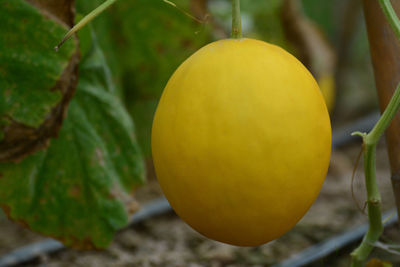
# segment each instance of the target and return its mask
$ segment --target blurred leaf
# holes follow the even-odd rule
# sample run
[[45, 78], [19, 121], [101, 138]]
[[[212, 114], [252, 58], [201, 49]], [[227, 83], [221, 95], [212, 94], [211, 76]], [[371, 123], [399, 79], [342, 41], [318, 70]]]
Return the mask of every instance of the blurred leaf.
[[[209, 35], [208, 25], [201, 25], [174, 8], [160, 0], [131, 0], [118, 2], [109, 14], [113, 30], [108, 33], [114, 41], [117, 61], [120, 66], [120, 73], [125, 94], [125, 102], [132, 114], [137, 124], [139, 141], [146, 157], [151, 154], [150, 147], [151, 125], [157, 102], [168, 80], [177, 67], [188, 57], [207, 42]], [[172, 1], [184, 10], [190, 12], [189, 1], [185, 0]]]
[[104, 248], [110, 243], [116, 231], [127, 224], [129, 216], [136, 208], [136, 204], [131, 194], [134, 188], [143, 182], [144, 172], [143, 162], [135, 140], [133, 123], [115, 94], [104, 58], [100, 50], [94, 47], [85, 58], [80, 67], [80, 80], [75, 98], [71, 101], [69, 111], [58, 139], [53, 140], [47, 151], [42, 151], [28, 157], [19, 164], [0, 164], [0, 203], [10, 218], [40, 233], [63, 241], [66, 245], [81, 248]]
[[246, 11], [247, 8], [249, 13], [250, 12], [254, 19], [254, 31], [261, 35], [260, 37], [267, 42], [275, 44], [285, 48], [288, 48], [287, 42], [284, 35], [284, 32], [281, 21], [281, 9], [283, 0], [271, 0], [269, 1], [260, 1], [254, 2], [248, 1], [244, 1], [243, 9]]
[[136, 125], [141, 126], [138, 127], [136, 132], [138, 137], [138, 141], [141, 146], [142, 150], [144, 151], [144, 155], [149, 156], [151, 155], [151, 133], [154, 114], [158, 104], [158, 99], [154, 98], [155, 99], [133, 101], [133, 103], [129, 106], [131, 114], [133, 114], [135, 119]]
[[[110, 70], [112, 74], [113, 81], [116, 86], [117, 93], [121, 96], [122, 94], [121, 89], [120, 78], [121, 66], [116, 57], [117, 51], [115, 44], [116, 40], [111, 37], [112, 32], [119, 28], [113, 28], [112, 13], [115, 12], [115, 6], [120, 3], [116, 3], [116, 4], [112, 6], [105, 12], [99, 16], [94, 20], [90, 23], [92, 28], [95, 32], [97, 41], [99, 45], [102, 49], [104, 55], [106, 59]], [[85, 0], [75, 0], [76, 4], [77, 16], [80, 20], [85, 15], [86, 15], [104, 2], [104, 0], [93, 0], [89, 1]], [[86, 48], [81, 49], [84, 51]]]
[[[122, 1], [116, 5], [115, 12], [111, 13], [114, 23], [114, 27], [119, 29], [113, 32], [113, 38], [116, 42], [118, 54], [118, 61], [122, 64], [123, 70], [124, 85], [127, 90], [133, 91], [135, 96], [146, 98], [158, 98], [166, 84], [169, 78], [177, 67], [190, 55], [204, 44], [208, 35], [203, 26], [197, 23], [183, 14], [178, 10], [170, 6], [159, 0], [133, 0], [129, 1]], [[173, 2], [185, 10], [189, 9], [188, 1], [179, 0]]]
[[338, 4], [337, 1], [331, 1], [309, 0], [302, 0], [305, 12], [309, 18], [313, 21], [317, 23], [324, 33], [329, 37], [330, 41], [334, 41], [335, 30], [335, 26], [334, 11]]
[[[242, 21], [243, 27], [243, 33], [246, 37], [260, 39], [283, 47], [287, 47], [281, 22], [280, 20], [281, 8], [283, 0], [271, 0], [267, 1], [242, 1], [241, 4]], [[209, 6], [211, 13], [216, 20], [223, 25], [224, 25], [228, 32], [231, 32], [232, 8], [230, 1], [224, 0], [214, 0], [209, 2]]]
[[[67, 28], [67, 21], [72, 20], [73, 15], [70, 3], [59, 4], [58, 8], [48, 6], [40, 1], [32, 1], [28, 2], [23, 0], [0, 0], [0, 34], [1, 38], [0, 49], [0, 161], [8, 161], [17, 160], [46, 146], [48, 138], [56, 136], [62, 122], [67, 105], [75, 90], [77, 69], [79, 56], [76, 39], [69, 42], [59, 54], [53, 50], [54, 45], [61, 39]], [[46, 12], [55, 12], [49, 16]]]

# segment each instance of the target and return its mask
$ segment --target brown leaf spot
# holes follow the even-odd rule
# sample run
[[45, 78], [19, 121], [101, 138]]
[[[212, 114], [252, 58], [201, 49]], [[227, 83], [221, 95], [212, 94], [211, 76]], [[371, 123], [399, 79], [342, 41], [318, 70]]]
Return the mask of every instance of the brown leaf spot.
[[160, 43], [156, 45], [156, 50], [158, 53], [159, 54], [165, 54], [166, 49], [165, 48], [163, 44]]
[[115, 151], [116, 155], [120, 155], [121, 154], [121, 150], [120, 146], [116, 146], [116, 147]]
[[139, 210], [140, 209], [140, 205], [137, 201], [133, 200], [134, 201], [129, 202], [127, 208], [128, 214], [133, 214]]
[[4, 204], [2, 204], [1, 207], [4, 212], [9, 219], [15, 222], [28, 229], [30, 229], [30, 228], [27, 222], [21, 219], [16, 219], [12, 218], [11, 213], [11, 207], [8, 206]]
[[381, 260], [376, 258], [372, 258], [366, 265], [366, 267], [384, 267], [393, 266], [390, 262], [384, 261]]
[[138, 210], [140, 206], [133, 196], [133, 194], [130, 194], [126, 192], [122, 189], [120, 185], [114, 185], [111, 190], [109, 197], [111, 199], [117, 199], [119, 200], [123, 203], [126, 210], [129, 215], [130, 213], [130, 215], [134, 213]]
[[[49, 234], [50, 235], [44, 235], [53, 238], [61, 242], [67, 246], [75, 249], [84, 250], [101, 250], [95, 246], [92, 241], [90, 237], [86, 237], [83, 239], [79, 239], [73, 236], [62, 236], [62, 234], [57, 236]], [[11, 217], [11, 209], [9, 206], [5, 205], [0, 205], [4, 212], [10, 220], [11, 220], [32, 231], [33, 231], [29, 225], [28, 223], [23, 220], [19, 219], [15, 219]]]
[[82, 193], [81, 187], [77, 185], [73, 185], [75, 186], [70, 187], [68, 191], [68, 195], [72, 196], [73, 198], [77, 198], [77, 199], [81, 197]]
[[5, 205], [1, 205], [1, 207], [3, 211], [6, 215], [6, 216], [10, 218], [11, 210], [11, 208], [10, 207]]
[[106, 165], [105, 164], [105, 162], [103, 152], [100, 148], [96, 148], [95, 152], [96, 158], [96, 162], [97, 162], [102, 166]]
[[126, 174], [129, 170], [129, 166], [128, 165], [124, 165], [123, 168], [123, 170]]
[[6, 89], [4, 92], [4, 97], [7, 98], [10, 96], [11, 92], [11, 90], [10, 89]]
[[193, 45], [193, 41], [189, 39], [184, 39], [180, 41], [181, 47], [187, 49], [191, 48]]
[[92, 241], [90, 237], [86, 237], [83, 239], [82, 240], [77, 238], [74, 236], [58, 236], [48, 235], [51, 237], [61, 242], [68, 247], [79, 250], [91, 250], [96, 249], [94, 250], [99, 250], [99, 248], [96, 248]]
[[72, 0], [59, 0], [55, 1], [43, 0], [25, 0], [30, 3], [36, 7], [41, 11], [46, 14], [52, 17], [53, 19], [56, 18], [71, 27], [74, 23], [74, 16], [75, 12], [74, 7], [74, 1]]

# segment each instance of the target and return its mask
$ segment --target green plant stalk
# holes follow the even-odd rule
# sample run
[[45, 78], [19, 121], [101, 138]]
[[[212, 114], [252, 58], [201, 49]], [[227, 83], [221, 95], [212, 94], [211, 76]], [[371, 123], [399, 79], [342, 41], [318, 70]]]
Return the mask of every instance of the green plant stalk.
[[397, 38], [400, 40], [400, 22], [395, 11], [392, 6], [390, 0], [379, 0], [379, 3], [388, 21], [395, 33]]
[[107, 9], [118, 0], [106, 0], [106, 1], [87, 15], [66, 34], [62, 40], [55, 48], [56, 51], [60, 50], [59, 49], [71, 36], [82, 28], [99, 15]]
[[376, 144], [365, 145], [365, 140], [367, 135], [365, 135], [363, 139], [364, 139], [364, 167], [366, 184], [368, 199], [367, 198], [368, 212], [368, 217], [370, 226], [359, 247], [351, 253], [352, 260], [351, 267], [362, 267], [374, 247], [374, 243], [378, 240], [381, 235], [383, 231], [382, 219], [381, 210], [381, 199], [376, 179], [376, 171], [375, 167], [376, 153]]
[[[364, 166], [367, 195], [368, 214], [369, 224], [369, 228], [360, 245], [360, 246], [351, 253], [351, 267], [362, 267], [381, 235], [383, 231], [382, 217], [381, 212], [381, 200], [376, 177], [376, 147], [379, 140], [389, 126], [398, 111], [400, 107], [400, 84], [399, 84], [387, 107], [379, 120], [369, 134], [357, 132], [352, 135], [360, 135], [363, 139]], [[385, 15], [397, 38], [400, 40], [400, 22], [395, 11], [392, 6], [390, 0], [378, 0], [381, 7]]]
[[367, 259], [374, 246], [383, 232], [383, 228], [381, 210], [381, 197], [378, 188], [376, 173], [376, 147], [380, 139], [390, 124], [400, 107], [400, 85], [399, 85], [387, 107], [379, 120], [375, 126], [369, 134], [357, 132], [352, 134], [356, 135], [360, 135], [363, 139], [364, 167], [367, 194], [368, 216], [370, 226], [360, 246], [351, 253], [352, 260], [351, 267], [362, 267]]
[[232, 38], [237, 39], [241, 39], [242, 37], [242, 28], [241, 19], [240, 4], [240, 0], [232, 0]]

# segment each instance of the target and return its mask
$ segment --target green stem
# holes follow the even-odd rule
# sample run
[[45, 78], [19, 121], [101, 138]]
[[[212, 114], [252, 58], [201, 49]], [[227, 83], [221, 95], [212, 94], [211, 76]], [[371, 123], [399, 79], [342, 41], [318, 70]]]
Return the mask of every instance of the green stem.
[[377, 123], [369, 134], [353, 133], [359, 135], [363, 138], [364, 154], [364, 167], [367, 195], [368, 212], [369, 224], [370, 226], [368, 231], [359, 247], [351, 253], [352, 258], [352, 262], [351, 266], [354, 267], [362, 266], [368, 257], [373, 248], [375, 242], [377, 242], [383, 231], [381, 208], [381, 200], [376, 177], [376, 147], [383, 134], [389, 126], [392, 120], [400, 108], [400, 83], [386, 108], [386, 109]]
[[374, 143], [378, 141], [381, 137], [395, 116], [400, 107], [400, 84], [399, 84], [387, 107], [386, 108], [380, 119], [369, 134], [368, 134], [366, 142], [369, 143]]
[[388, 21], [395, 33], [395, 34], [400, 41], [400, 22], [395, 11], [392, 6], [390, 0], [379, 0], [380, 5]]
[[369, 145], [365, 145], [365, 139], [369, 136], [367, 135], [364, 139], [364, 165], [365, 177], [368, 199], [367, 197], [368, 210], [368, 214], [369, 222], [370, 226], [363, 240], [358, 248], [351, 253], [352, 260], [351, 267], [362, 267], [374, 247], [374, 243], [376, 243], [381, 235], [383, 231], [382, 217], [381, 212], [381, 199], [377, 184], [376, 175], [376, 143]]
[[71, 36], [82, 28], [96, 17], [106, 10], [108, 8], [118, 0], [106, 0], [106, 1], [86, 16], [68, 32], [63, 39], [55, 48], [56, 51], [60, 50], [59, 49]]
[[237, 39], [241, 39], [242, 37], [242, 28], [241, 19], [240, 4], [240, 0], [232, 0], [232, 38]]
[[[363, 138], [364, 154], [364, 166], [367, 196], [369, 228], [359, 247], [351, 253], [352, 260], [351, 265], [353, 267], [362, 267], [374, 247], [374, 245], [379, 239], [383, 231], [382, 217], [381, 212], [381, 200], [376, 177], [376, 147], [379, 140], [391, 123], [393, 119], [399, 110], [400, 106], [400, 84], [399, 84], [387, 107], [379, 120], [370, 133], [368, 134], [358, 132], [353, 134], [359, 135]], [[379, 0], [382, 9], [389, 23], [393, 29], [398, 39], [400, 40], [400, 22], [391, 4], [390, 0]]]

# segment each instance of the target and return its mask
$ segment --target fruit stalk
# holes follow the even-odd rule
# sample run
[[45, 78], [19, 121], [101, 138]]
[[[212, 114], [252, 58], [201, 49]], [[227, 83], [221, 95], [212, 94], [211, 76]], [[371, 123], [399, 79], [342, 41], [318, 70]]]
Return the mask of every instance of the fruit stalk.
[[241, 19], [240, 4], [240, 0], [232, 0], [232, 38], [237, 39], [241, 39], [242, 37], [242, 28]]
[[[382, 116], [375, 126], [369, 134], [357, 132], [353, 135], [360, 135], [363, 139], [364, 167], [367, 193], [368, 216], [370, 227], [359, 247], [351, 253], [352, 261], [350, 265], [354, 267], [363, 266], [374, 246], [380, 237], [383, 231], [381, 208], [381, 199], [377, 184], [376, 173], [376, 147], [379, 140], [389, 126], [398, 111], [400, 107], [400, 84], [399, 84]], [[380, 5], [388, 21], [396, 35], [400, 39], [400, 22], [391, 4], [390, 0], [379, 0]]]

